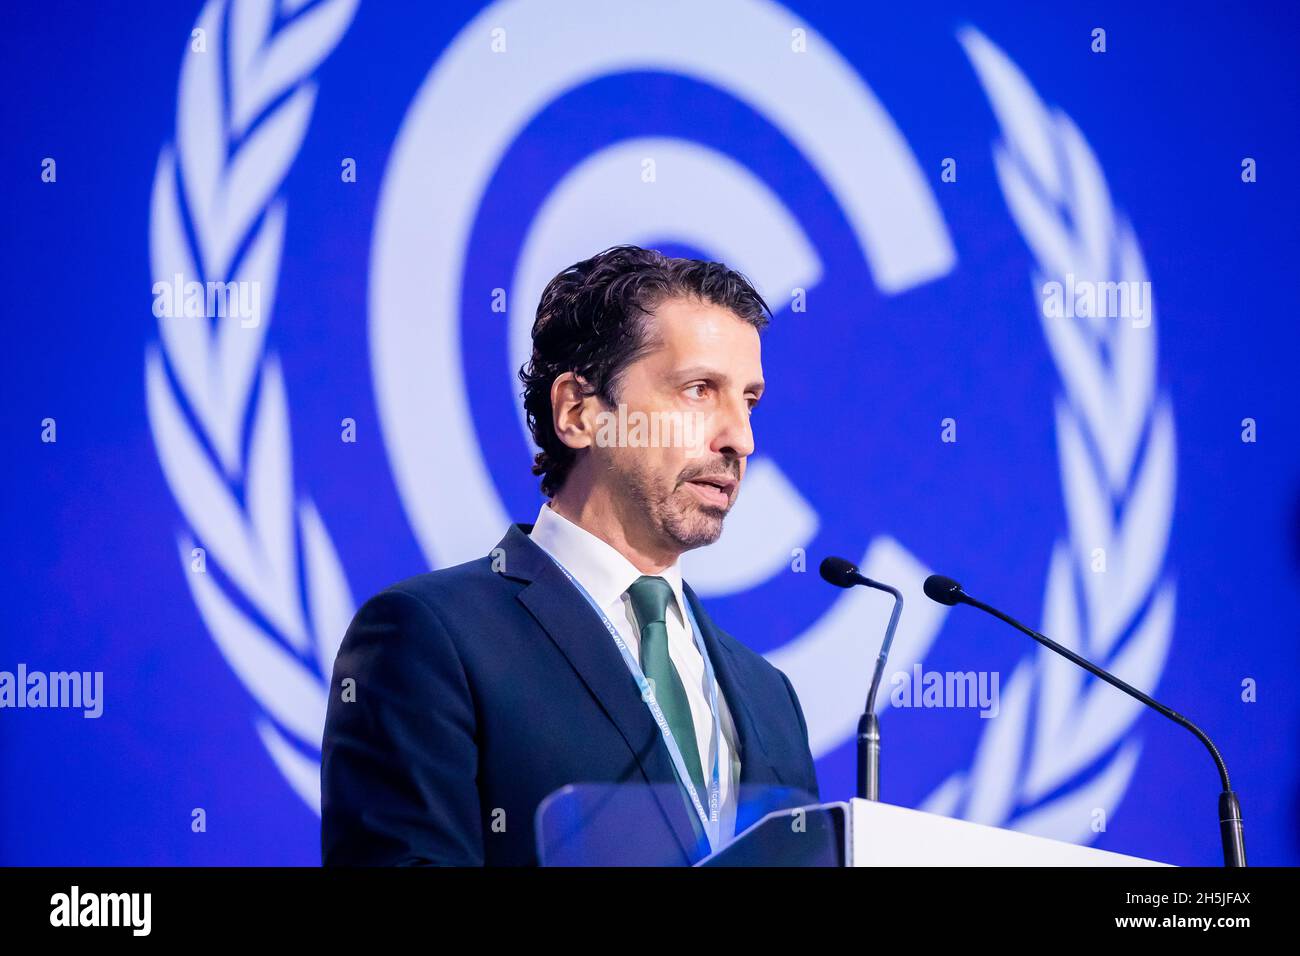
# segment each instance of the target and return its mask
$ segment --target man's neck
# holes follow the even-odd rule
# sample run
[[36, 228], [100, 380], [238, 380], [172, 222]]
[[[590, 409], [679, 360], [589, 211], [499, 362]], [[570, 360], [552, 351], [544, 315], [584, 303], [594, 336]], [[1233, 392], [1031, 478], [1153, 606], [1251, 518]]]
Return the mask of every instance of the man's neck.
[[549, 506], [558, 514], [611, 546], [645, 575], [658, 575], [678, 561], [679, 553], [668, 551], [645, 540], [645, 536], [629, 530], [626, 522], [621, 520], [612, 501], [598, 492], [586, 494], [579, 501], [577, 495], [564, 493], [570, 490], [567, 486], [550, 501]]

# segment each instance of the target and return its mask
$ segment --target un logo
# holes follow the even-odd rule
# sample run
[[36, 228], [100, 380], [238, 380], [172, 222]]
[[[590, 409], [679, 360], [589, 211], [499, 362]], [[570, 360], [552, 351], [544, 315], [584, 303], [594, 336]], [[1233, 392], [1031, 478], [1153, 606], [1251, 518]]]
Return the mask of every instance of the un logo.
[[[510, 207], [520, 234], [508, 250], [483, 238], [483, 208], [501, 209], [502, 169], [519, 137], [562, 97], [634, 74], [690, 83], [760, 119], [807, 168], [842, 220], [879, 310], [958, 271], [961, 253], [909, 142], [851, 64], [795, 14], [773, 2], [664, 3], [626, 6], [505, 0], [486, 7], [443, 49], [409, 107], [384, 175], [374, 226], [369, 275], [369, 338], [374, 386], [389, 460], [410, 524], [431, 568], [484, 556], [512, 519], [529, 517], [538, 502], [526, 470], [528, 439], [514, 374], [527, 358], [532, 315], [544, 284], [563, 267], [615, 243], [681, 248], [740, 268], [779, 312], [815, 294], [831, 272], [823, 246], [779, 188], [741, 156], [688, 132], [628, 131], [565, 160], [562, 173]], [[222, 653], [260, 705], [255, 727], [289, 784], [319, 811], [318, 756], [330, 667], [355, 605], [324, 517], [292, 477], [289, 395], [265, 336], [274, 306], [255, 327], [227, 320], [210, 329], [164, 315], [145, 361], [148, 407], [161, 465], [188, 524], [177, 547], [194, 600]], [[1172, 412], [1156, 384], [1155, 322], [1111, 318], [1096, 300], [1064, 319], [1029, 296], [1009, 310], [1037, 316], [1059, 388], [1034, 398], [1053, 410], [1059, 471], [1035, 479], [1059, 484], [1066, 530], [1045, 557], [1045, 631], [1147, 691], [1162, 671], [1172, 632], [1173, 588], [1163, 571], [1176, 475]], [[346, 34], [357, 0], [321, 3], [302, 21], [273, 32], [270, 17], [225, 17], [223, 0], [210, 0], [197, 22], [219, 55], [188, 53], [181, 71], [176, 139], [160, 155], [151, 207], [150, 257], [155, 278], [258, 283], [274, 290], [285, 239], [282, 182], [298, 153], [315, 103], [313, 73]], [[1087, 683], [1068, 662], [1028, 651], [1004, 686], [1000, 708], [965, 767], [955, 767], [922, 809], [1080, 843], [1091, 839], [1090, 814], [1119, 804], [1141, 749], [1131, 732], [1140, 704]], [[1088, 141], [1065, 114], [1046, 105], [1006, 55], [973, 28], [957, 36], [1001, 127], [992, 155], [1007, 211], [1035, 260], [1034, 284], [1146, 282], [1138, 239], [1112, 202]], [[774, 607], [790, 594], [791, 572], [843, 518], [834, 499], [809, 486], [795, 447], [765, 447], [758, 423], [759, 451], [719, 541], [684, 558], [684, 574], [700, 596], [721, 602], [771, 593]], [[826, 604], [785, 643], [758, 646], [797, 686], [816, 757], [852, 737], [866, 688], [862, 635], [881, 614], [874, 591], [817, 592]], [[945, 609], [921, 598], [927, 555], [863, 521], [857, 561], [866, 575], [898, 584], [908, 602], [890, 664], [899, 671], [920, 663], [943, 630]], [[813, 374], [816, 342], [784, 350], [772, 377]], [[196, 559], [219, 565], [223, 580], [193, 571]], [[495, 369], [486, 380], [466, 381], [467, 369]], [[563, 48], [532, 45], [544, 36], [563, 36]], [[1092, 573], [1100, 551], [1108, 573]]]

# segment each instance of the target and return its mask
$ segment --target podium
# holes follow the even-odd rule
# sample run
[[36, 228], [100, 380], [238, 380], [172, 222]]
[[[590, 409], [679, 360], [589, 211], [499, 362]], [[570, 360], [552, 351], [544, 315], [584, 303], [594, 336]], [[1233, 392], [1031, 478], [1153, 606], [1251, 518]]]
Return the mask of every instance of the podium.
[[821, 804], [772, 812], [724, 847], [697, 862], [696, 866], [778, 866], [801, 865], [799, 826], [808, 829], [808, 819], [821, 816], [826, 822], [813, 825], [812, 830], [842, 842], [832, 865], [860, 867], [911, 866], [995, 866], [1066, 867], [1167, 866], [1159, 862], [974, 823], [884, 803], [855, 798], [847, 802]]
[[862, 799], [818, 804], [804, 791], [781, 787], [749, 786], [739, 789], [734, 836], [714, 851], [692, 826], [681, 788], [674, 785], [583, 784], [566, 786], [548, 796], [536, 810], [536, 829], [539, 858], [543, 866], [673, 866], [732, 867], [1007, 866], [1165, 866], [1158, 862]]

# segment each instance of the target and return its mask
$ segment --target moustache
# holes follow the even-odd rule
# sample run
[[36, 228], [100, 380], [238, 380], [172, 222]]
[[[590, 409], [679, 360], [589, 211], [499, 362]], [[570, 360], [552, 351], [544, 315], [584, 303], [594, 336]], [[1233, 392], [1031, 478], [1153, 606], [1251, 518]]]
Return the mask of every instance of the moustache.
[[679, 475], [679, 484], [706, 476], [715, 477], [721, 475], [726, 475], [733, 478], [738, 482], [740, 481], [740, 464], [734, 459], [729, 461], [725, 459], [716, 464], [693, 468], [688, 472], [684, 472]]

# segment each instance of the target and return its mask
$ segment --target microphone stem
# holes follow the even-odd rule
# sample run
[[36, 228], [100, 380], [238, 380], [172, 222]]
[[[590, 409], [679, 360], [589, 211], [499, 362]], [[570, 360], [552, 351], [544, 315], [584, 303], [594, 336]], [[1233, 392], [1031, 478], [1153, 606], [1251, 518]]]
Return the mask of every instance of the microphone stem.
[[859, 576], [860, 582], [894, 596], [894, 605], [874, 671], [864, 711], [859, 721], [857, 739], [857, 797], [873, 801], [879, 801], [880, 743], [880, 732], [879, 723], [875, 710], [875, 703], [883, 672], [901, 614], [903, 603], [902, 594], [893, 587]]
[[1220, 830], [1226, 866], [1245, 866], [1244, 836], [1239, 801], [1232, 791], [1227, 767], [1218, 749], [1208, 736], [1188, 719], [1143, 692], [1047, 637], [1027, 627], [1008, 615], [963, 593], [961, 600], [1001, 620], [1115, 687], [1145, 704], [1191, 732], [1204, 744], [1214, 760], [1220, 776], [1223, 791], [1219, 801]]
[[874, 714], [876, 698], [886, 662], [900, 617], [903, 605], [903, 599], [901, 593], [892, 587], [872, 581], [870, 586], [891, 594], [894, 598], [894, 604], [873, 675], [864, 711], [865, 714]]
[[857, 797], [875, 802], [879, 800], [880, 739], [879, 722], [874, 712], [868, 711], [860, 717], [857, 736], [858, 752]]

